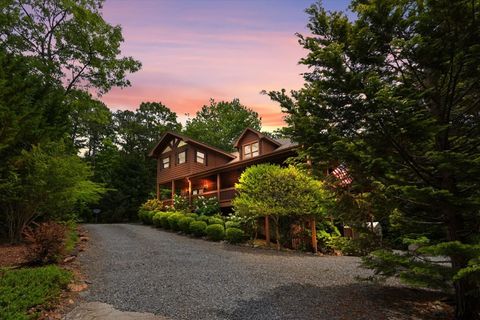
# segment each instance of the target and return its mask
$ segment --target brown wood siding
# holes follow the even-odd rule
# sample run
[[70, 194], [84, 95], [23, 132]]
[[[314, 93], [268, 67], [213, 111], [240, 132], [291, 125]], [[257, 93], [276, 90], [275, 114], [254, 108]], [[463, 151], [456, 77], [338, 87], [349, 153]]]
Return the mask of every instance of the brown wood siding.
[[[229, 162], [231, 159], [211, 151], [187, 144], [188, 145], [173, 149], [171, 152], [160, 155], [157, 161], [157, 168], [159, 169], [157, 172], [157, 184], [160, 184], [176, 178], [195, 173], [223, 165]], [[196, 150], [206, 153], [207, 161], [206, 165], [195, 162]], [[176, 164], [176, 155], [186, 149], [186, 162], [182, 164]], [[161, 160], [167, 156], [170, 156], [170, 167], [163, 170]]]
[[267, 154], [273, 152], [278, 146], [265, 139], [262, 139], [260, 145], [260, 153], [263, 154]]

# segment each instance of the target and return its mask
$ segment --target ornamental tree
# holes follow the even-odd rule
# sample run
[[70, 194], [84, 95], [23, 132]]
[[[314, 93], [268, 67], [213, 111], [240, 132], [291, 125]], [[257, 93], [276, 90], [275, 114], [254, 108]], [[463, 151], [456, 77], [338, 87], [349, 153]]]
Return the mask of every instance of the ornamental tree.
[[283, 168], [277, 165], [264, 164], [248, 167], [242, 174], [238, 182], [235, 186], [239, 194], [233, 201], [234, 209], [241, 215], [259, 217], [269, 216], [274, 221], [277, 245], [277, 249], [280, 249], [280, 241], [279, 220], [281, 216], [325, 217], [327, 212], [328, 195], [321, 182], [313, 179], [311, 176], [292, 166], [287, 168]]
[[[455, 289], [456, 319], [480, 319], [479, 288], [480, 172], [480, 1], [354, 0], [350, 8], [357, 16], [353, 22], [342, 12], [326, 12], [320, 3], [308, 8], [310, 36], [299, 35], [300, 43], [309, 53], [300, 62], [311, 69], [304, 74], [305, 86], [289, 96], [285, 91], [271, 92], [270, 96], [281, 104], [287, 114], [288, 132], [294, 140], [305, 146], [303, 153], [309, 156], [317, 170], [327, 170], [333, 161], [346, 164], [353, 181], [347, 192], [369, 195], [363, 199], [368, 202], [376, 221], [385, 216], [405, 243], [415, 242], [422, 247], [414, 258], [411, 253], [399, 255], [387, 250], [378, 253], [367, 260], [368, 266], [373, 267], [378, 275], [399, 276], [410, 283], [432, 286], [449, 285]], [[425, 253], [447, 257], [450, 265], [433, 263], [422, 258]]]

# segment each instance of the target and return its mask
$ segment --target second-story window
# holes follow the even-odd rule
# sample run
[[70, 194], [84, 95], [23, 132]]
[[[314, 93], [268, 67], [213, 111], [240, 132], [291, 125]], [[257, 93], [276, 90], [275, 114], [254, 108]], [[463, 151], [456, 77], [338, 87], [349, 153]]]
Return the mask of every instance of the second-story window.
[[177, 164], [182, 164], [186, 162], [186, 151], [182, 151], [177, 154]]
[[258, 142], [255, 142], [250, 144], [244, 145], [244, 158], [246, 159], [254, 157], [259, 155], [259, 146]]
[[196, 151], [196, 158], [195, 158], [197, 163], [206, 164], [206, 157], [205, 153], [200, 151]]
[[162, 168], [165, 169], [170, 167], [170, 157], [165, 157], [167, 158], [163, 158], [162, 161]]

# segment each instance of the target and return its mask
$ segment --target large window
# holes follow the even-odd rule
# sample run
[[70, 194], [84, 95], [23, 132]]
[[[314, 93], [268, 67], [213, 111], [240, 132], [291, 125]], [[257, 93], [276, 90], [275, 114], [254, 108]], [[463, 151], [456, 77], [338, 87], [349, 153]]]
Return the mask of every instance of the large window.
[[177, 164], [182, 164], [186, 162], [186, 151], [182, 151], [177, 154]]
[[162, 161], [162, 168], [165, 169], [170, 167], [170, 157], [165, 157], [167, 158], [163, 158]]
[[259, 155], [259, 146], [258, 142], [255, 142], [250, 144], [244, 145], [244, 155], [243, 155], [245, 159], [251, 158]]
[[206, 164], [206, 155], [205, 153], [200, 151], [196, 151], [196, 156], [195, 158], [197, 163]]

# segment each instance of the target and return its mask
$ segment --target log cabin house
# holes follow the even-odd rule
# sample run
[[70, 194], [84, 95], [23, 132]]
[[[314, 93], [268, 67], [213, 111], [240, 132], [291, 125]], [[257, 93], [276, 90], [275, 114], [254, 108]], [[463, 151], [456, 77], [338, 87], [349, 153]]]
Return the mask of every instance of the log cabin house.
[[191, 203], [197, 196], [216, 197], [222, 209], [226, 210], [232, 206], [232, 200], [236, 195], [235, 186], [242, 172], [249, 166], [262, 163], [283, 164], [286, 159], [296, 154], [297, 145], [286, 139], [276, 140], [269, 137], [254, 129], [246, 128], [234, 143], [236, 152], [230, 153], [180, 134], [172, 132], [167, 132], [162, 135], [159, 142], [150, 153], [150, 156], [157, 159], [157, 174], [156, 181], [157, 199], [162, 200], [165, 205], [172, 205], [174, 194], [185, 196]]

